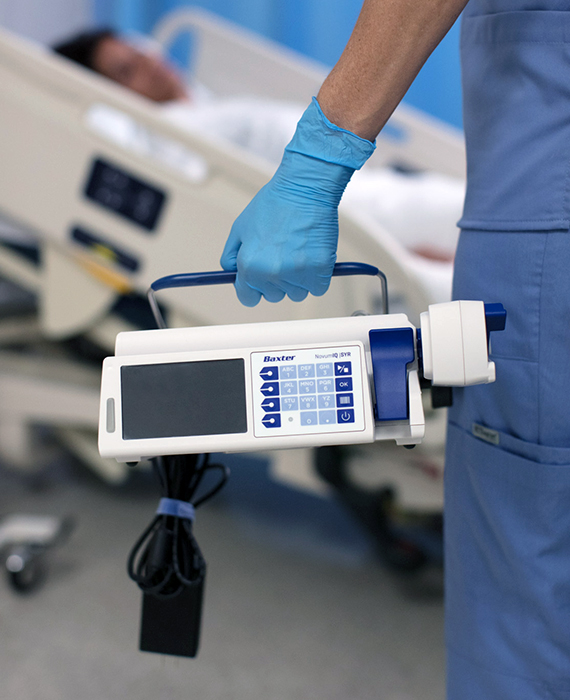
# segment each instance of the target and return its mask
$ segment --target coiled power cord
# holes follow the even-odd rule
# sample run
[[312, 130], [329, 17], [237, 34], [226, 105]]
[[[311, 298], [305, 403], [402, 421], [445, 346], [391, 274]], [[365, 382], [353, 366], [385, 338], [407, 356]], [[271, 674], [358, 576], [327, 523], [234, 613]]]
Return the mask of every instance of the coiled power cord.
[[[184, 656], [195, 656], [198, 649], [203, 591], [207, 565], [192, 530], [196, 509], [220, 491], [229, 478], [229, 469], [223, 465], [210, 462], [209, 455], [177, 455], [154, 458], [153, 467], [159, 481], [162, 495], [155, 517], [134, 545], [128, 559], [128, 574], [144, 593], [140, 645], [141, 650]], [[205, 476], [214, 471], [221, 473], [216, 484], [202, 495], [198, 493]]]

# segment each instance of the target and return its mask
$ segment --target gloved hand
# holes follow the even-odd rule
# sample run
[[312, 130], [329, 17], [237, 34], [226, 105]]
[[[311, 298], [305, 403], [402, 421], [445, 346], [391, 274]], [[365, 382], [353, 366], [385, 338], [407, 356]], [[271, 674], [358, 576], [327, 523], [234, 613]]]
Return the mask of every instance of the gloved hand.
[[263, 295], [270, 302], [280, 301], [287, 294], [293, 301], [301, 301], [310, 293], [318, 296], [324, 294], [328, 288], [336, 259], [338, 235], [338, 204], [353, 172], [364, 164], [375, 148], [374, 144], [332, 124], [323, 114], [314, 97], [298, 124], [294, 137], [285, 150], [282, 162], [270, 182], [262, 188], [234, 223], [221, 258], [222, 269], [237, 272], [235, 287], [239, 299], [245, 306], [255, 306]]

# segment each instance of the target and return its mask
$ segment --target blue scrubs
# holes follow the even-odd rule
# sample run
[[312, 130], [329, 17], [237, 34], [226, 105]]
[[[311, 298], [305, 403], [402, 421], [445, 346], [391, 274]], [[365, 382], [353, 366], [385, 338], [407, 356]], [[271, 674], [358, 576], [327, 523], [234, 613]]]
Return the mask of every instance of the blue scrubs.
[[462, 53], [468, 157], [468, 188], [456, 261], [455, 298], [502, 302], [508, 311], [507, 330], [492, 337], [492, 356], [497, 366], [497, 383], [455, 391], [455, 403], [450, 412], [446, 477], [446, 638], [448, 654], [448, 700], [570, 700], [570, 56], [570, 0], [471, 0], [463, 16]]

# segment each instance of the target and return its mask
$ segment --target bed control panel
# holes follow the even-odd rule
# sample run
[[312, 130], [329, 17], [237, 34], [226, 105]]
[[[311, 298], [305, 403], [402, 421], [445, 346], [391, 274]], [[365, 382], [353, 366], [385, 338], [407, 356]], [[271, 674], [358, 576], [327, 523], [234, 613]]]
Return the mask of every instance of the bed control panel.
[[153, 185], [101, 158], [96, 158], [92, 163], [84, 193], [86, 198], [110, 211], [127, 219], [134, 224], [148, 232], [152, 232], [156, 228], [167, 198], [165, 192]]

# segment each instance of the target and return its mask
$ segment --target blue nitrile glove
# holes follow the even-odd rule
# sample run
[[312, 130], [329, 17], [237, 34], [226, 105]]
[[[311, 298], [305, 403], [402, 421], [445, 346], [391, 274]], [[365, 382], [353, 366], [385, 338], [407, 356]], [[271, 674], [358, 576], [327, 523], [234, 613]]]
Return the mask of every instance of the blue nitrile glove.
[[237, 272], [235, 287], [240, 301], [247, 306], [255, 306], [263, 295], [270, 302], [280, 301], [287, 294], [293, 301], [301, 301], [310, 293], [318, 296], [324, 294], [328, 288], [336, 259], [338, 235], [338, 204], [354, 171], [362, 166], [374, 151], [374, 144], [332, 124], [322, 112], [314, 97], [299, 122], [294, 137], [286, 148], [282, 162], [270, 182], [262, 188], [234, 223], [221, 258], [222, 269]]

